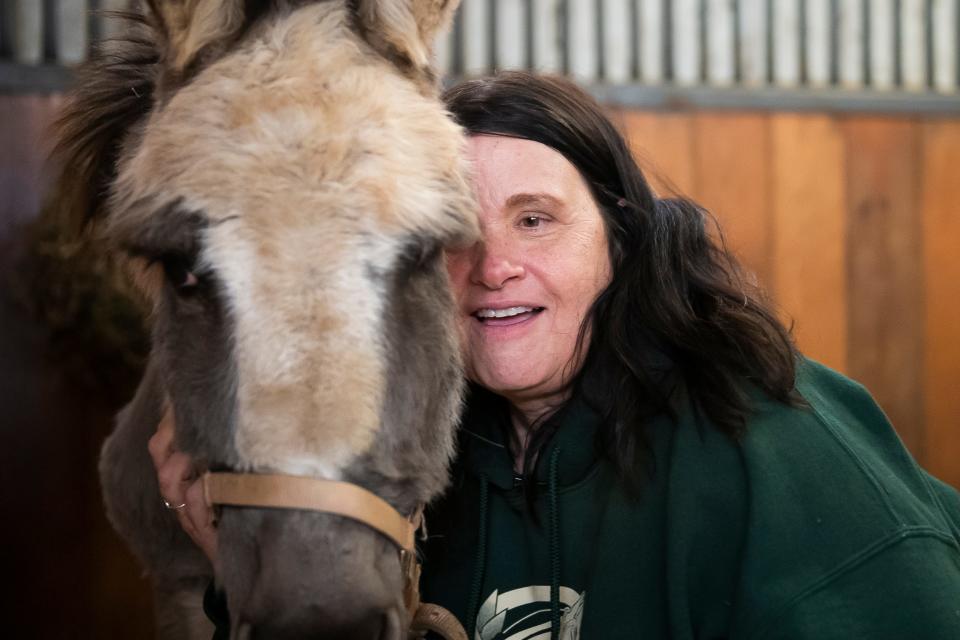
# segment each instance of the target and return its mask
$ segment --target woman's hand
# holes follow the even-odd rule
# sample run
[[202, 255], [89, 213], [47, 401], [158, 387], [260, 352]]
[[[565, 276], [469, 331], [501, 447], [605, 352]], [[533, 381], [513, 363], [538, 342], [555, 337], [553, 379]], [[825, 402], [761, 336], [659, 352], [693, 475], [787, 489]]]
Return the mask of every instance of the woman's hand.
[[202, 482], [196, 471], [192, 459], [187, 455], [176, 450], [174, 443], [175, 424], [172, 409], [168, 407], [155, 433], [149, 440], [148, 449], [157, 471], [161, 497], [174, 512], [184, 530], [199, 547], [214, 565], [217, 553], [217, 534], [213, 509], [208, 507], [204, 499]]

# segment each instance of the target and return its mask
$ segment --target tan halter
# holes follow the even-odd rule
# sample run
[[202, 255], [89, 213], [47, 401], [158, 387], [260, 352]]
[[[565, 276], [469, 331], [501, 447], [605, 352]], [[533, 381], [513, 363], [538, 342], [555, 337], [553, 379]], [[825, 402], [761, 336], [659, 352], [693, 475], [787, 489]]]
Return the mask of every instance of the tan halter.
[[428, 631], [435, 632], [447, 640], [468, 640], [466, 632], [458, 620], [447, 610], [437, 605], [420, 602], [419, 591], [420, 564], [415, 549], [415, 534], [422, 524], [423, 506], [406, 518], [384, 500], [366, 489], [350, 483], [305, 477], [282, 475], [207, 472], [203, 477], [204, 498], [207, 504], [269, 508], [300, 509], [334, 514], [361, 522], [387, 537], [400, 549], [401, 569], [405, 575], [404, 602], [411, 619], [410, 638], [422, 637]]

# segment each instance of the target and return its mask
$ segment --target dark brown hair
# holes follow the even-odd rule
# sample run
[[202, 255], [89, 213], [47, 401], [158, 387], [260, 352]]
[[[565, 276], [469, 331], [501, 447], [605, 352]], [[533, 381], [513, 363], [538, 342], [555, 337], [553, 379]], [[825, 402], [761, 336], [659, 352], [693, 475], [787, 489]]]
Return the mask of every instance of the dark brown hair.
[[[712, 215], [686, 198], [659, 198], [654, 194], [621, 135], [593, 98], [564, 78], [536, 76], [525, 72], [503, 72], [493, 77], [465, 82], [446, 91], [444, 100], [455, 118], [470, 134], [494, 134], [531, 140], [547, 145], [565, 156], [579, 171], [591, 189], [604, 220], [612, 268], [612, 281], [597, 297], [580, 332], [578, 350], [587, 349], [582, 369], [568, 384], [602, 413], [603, 421], [597, 443], [631, 489], [639, 490], [651, 470], [650, 447], [644, 428], [653, 416], [666, 412], [675, 418], [674, 402], [683, 394], [710, 425], [737, 439], [744, 430], [750, 410], [748, 396], [751, 386], [786, 404], [800, 402], [794, 389], [796, 351], [789, 332], [766, 304], [760, 291], [750, 284], [724, 243]], [[557, 421], [546, 417], [537, 427], [526, 452], [525, 475], [532, 473], [536, 454], [555, 432]], [[709, 232], [709, 224], [716, 228], [715, 239]]]

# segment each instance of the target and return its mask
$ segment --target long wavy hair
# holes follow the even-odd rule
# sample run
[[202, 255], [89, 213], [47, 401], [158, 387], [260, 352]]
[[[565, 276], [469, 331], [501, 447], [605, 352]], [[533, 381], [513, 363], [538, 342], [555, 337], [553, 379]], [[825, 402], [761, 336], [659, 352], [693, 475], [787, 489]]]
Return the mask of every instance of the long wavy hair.
[[[601, 453], [610, 459], [631, 492], [638, 492], [654, 469], [646, 428], [652, 417], [665, 413], [676, 419], [676, 401], [685, 396], [706, 423], [735, 439], [743, 434], [750, 411], [749, 390], [756, 387], [785, 404], [803, 403], [795, 389], [796, 350], [791, 335], [724, 245], [718, 225], [706, 210], [686, 198], [655, 196], [624, 139], [593, 98], [566, 79], [505, 71], [493, 77], [467, 81], [451, 88], [443, 95], [449, 110], [469, 134], [492, 134], [537, 141], [559, 152], [578, 169], [591, 190], [604, 220], [613, 279], [593, 303], [581, 327], [574, 362], [583, 361], [582, 368], [568, 379], [571, 392], [585, 398], [604, 417], [596, 438]], [[557, 429], [562, 408], [538, 420], [525, 452], [524, 476], [534, 472], [539, 452]], [[490, 401], [490, 395], [478, 391], [471, 396], [478, 401]]]

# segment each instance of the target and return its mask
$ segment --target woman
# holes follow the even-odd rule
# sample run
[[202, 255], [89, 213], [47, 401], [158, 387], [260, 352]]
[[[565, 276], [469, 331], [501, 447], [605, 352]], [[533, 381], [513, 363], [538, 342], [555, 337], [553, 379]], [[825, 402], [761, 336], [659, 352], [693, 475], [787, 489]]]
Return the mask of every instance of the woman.
[[[955, 638], [960, 632], [960, 496], [925, 473], [909, 457], [878, 407], [860, 386], [797, 355], [786, 330], [741, 277], [733, 258], [707, 234], [708, 215], [688, 201], [655, 198], [618, 132], [589, 97], [564, 80], [509, 73], [453, 87], [446, 96], [450, 110], [469, 133], [483, 242], [447, 256], [471, 387], [450, 491], [428, 516], [431, 536], [424, 545], [423, 599], [448, 607], [476, 638], [580, 637]], [[163, 426], [151, 444], [167, 500], [181, 502], [188, 460], [169, 452], [171, 428]], [[189, 495], [180, 521], [211, 555], [216, 541], [201, 501]]]

